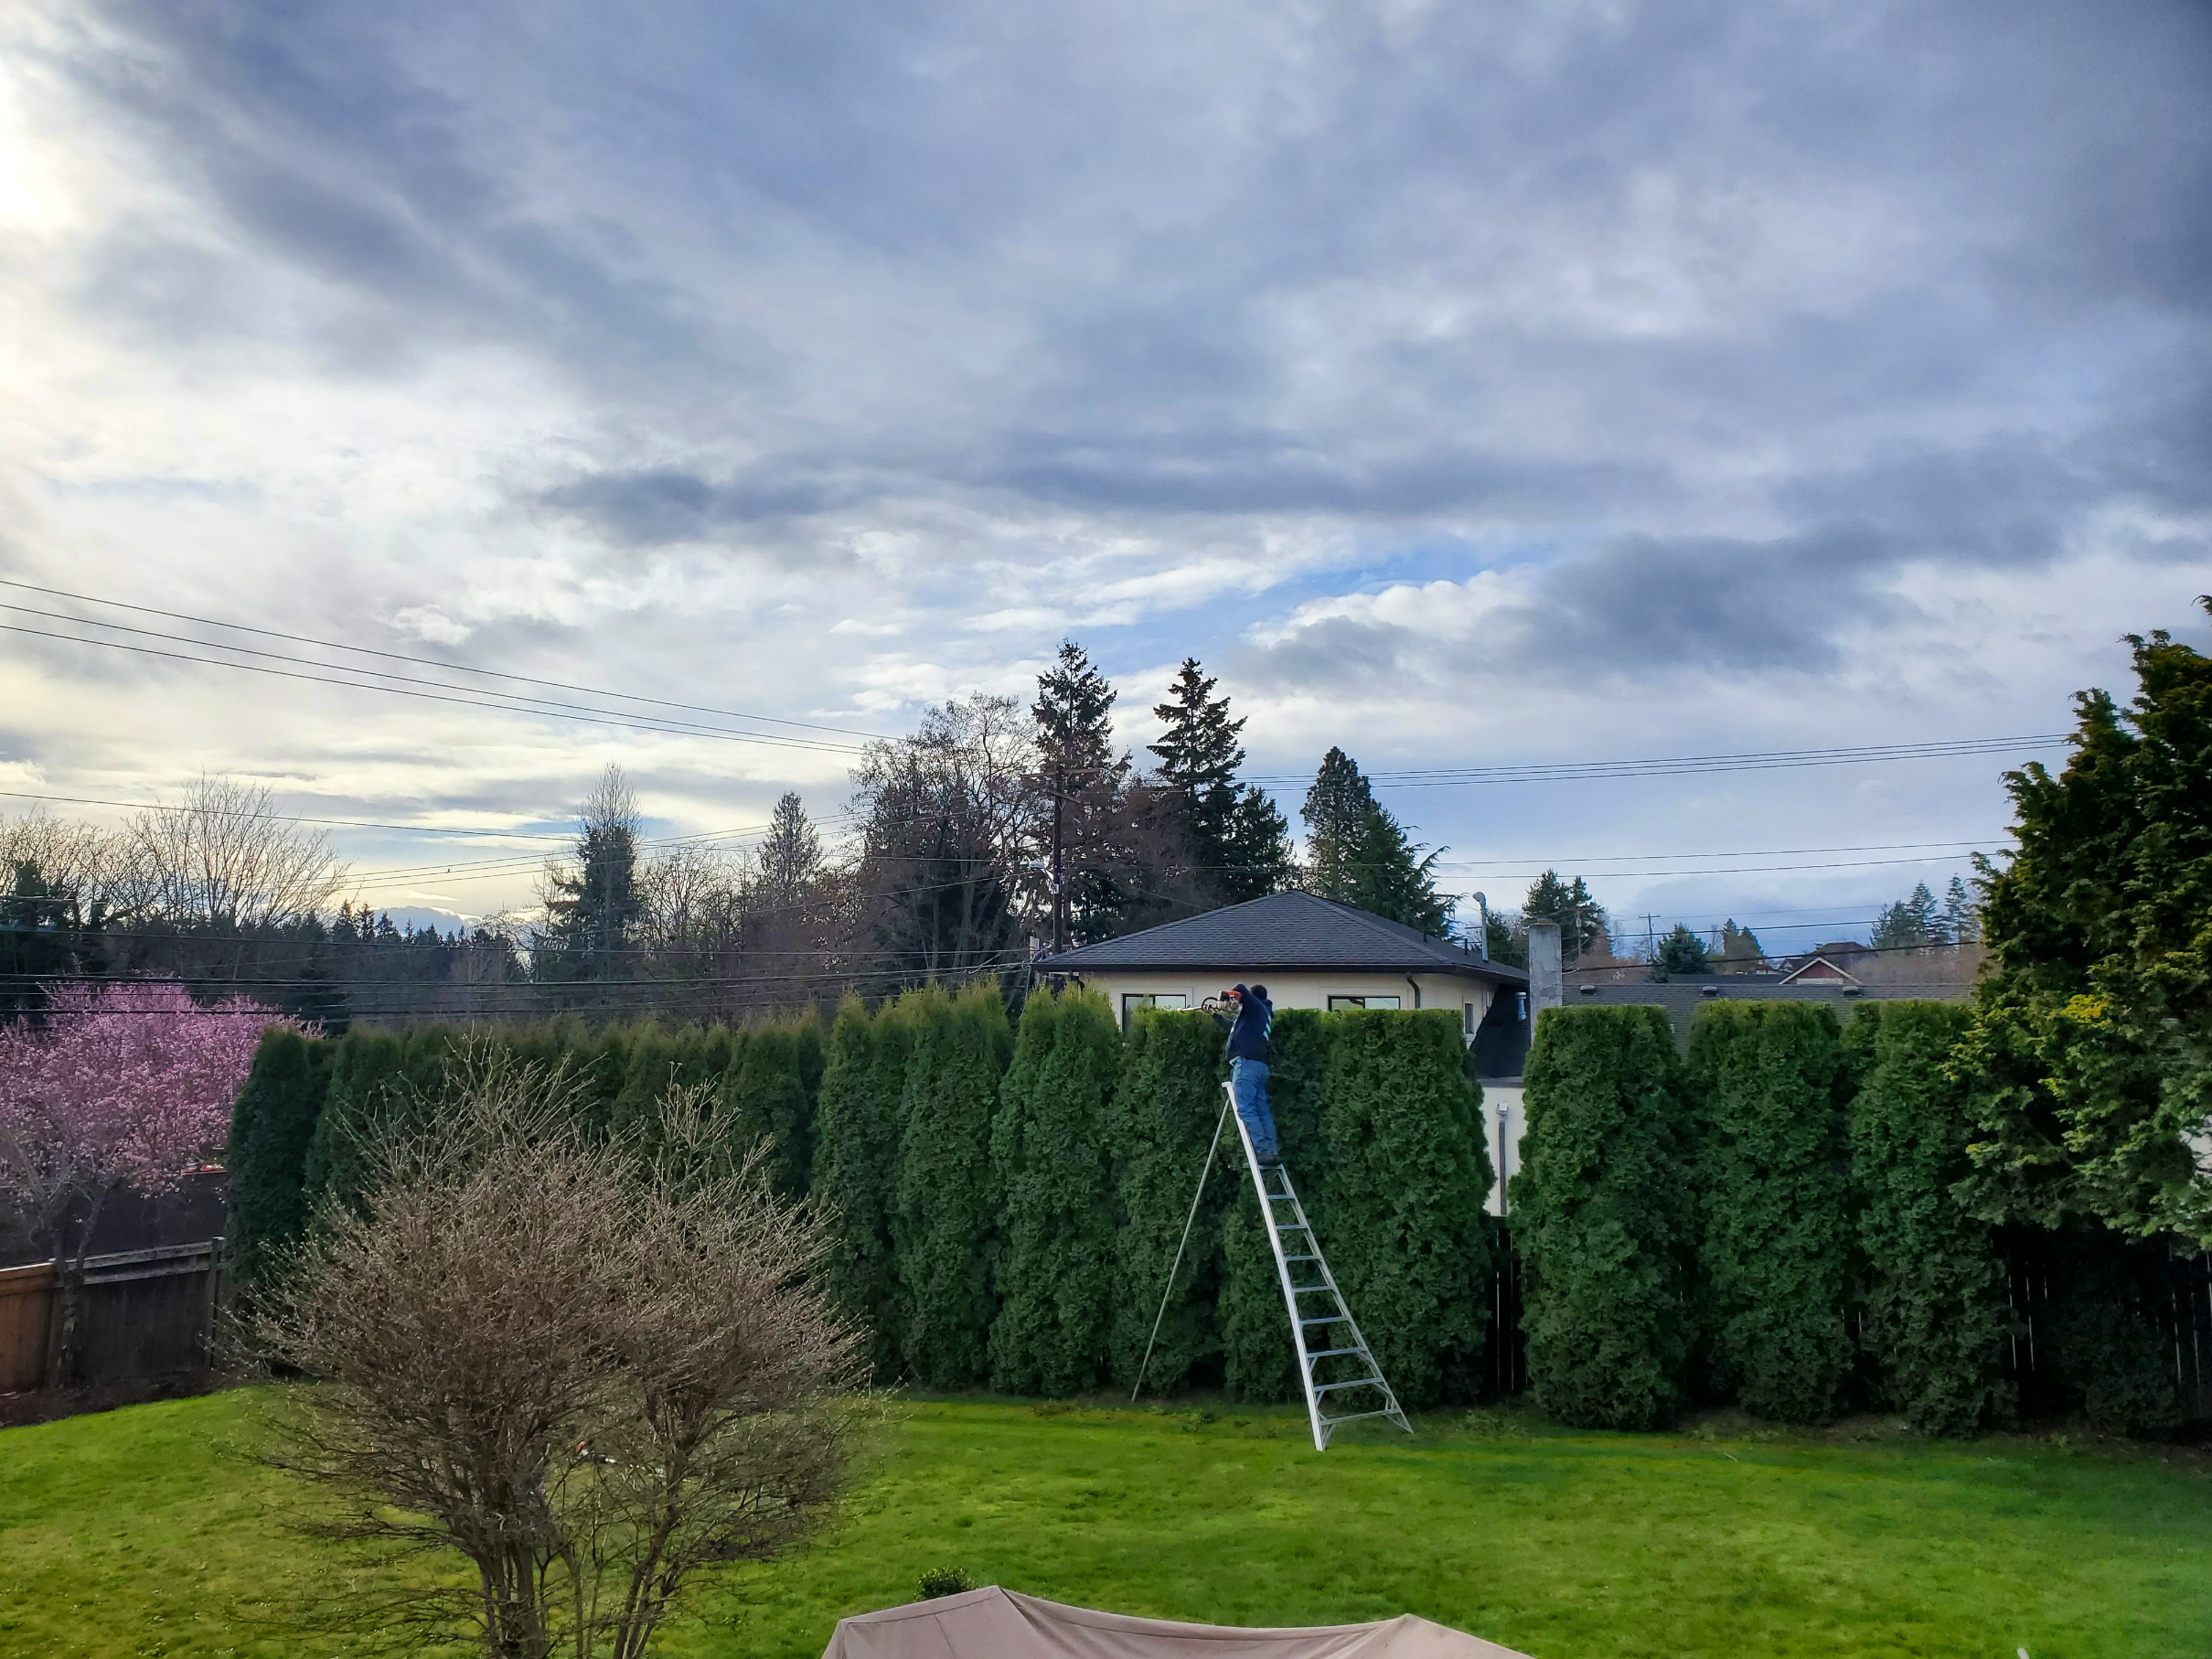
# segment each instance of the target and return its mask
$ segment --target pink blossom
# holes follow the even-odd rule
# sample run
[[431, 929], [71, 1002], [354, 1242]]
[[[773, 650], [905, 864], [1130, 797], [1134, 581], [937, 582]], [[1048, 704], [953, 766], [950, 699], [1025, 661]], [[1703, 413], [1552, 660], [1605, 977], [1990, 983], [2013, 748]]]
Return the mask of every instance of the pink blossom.
[[283, 1021], [273, 1011], [241, 999], [200, 1006], [179, 987], [128, 981], [59, 987], [50, 996], [43, 1027], [19, 1022], [0, 1030], [0, 1204], [27, 1217], [37, 1231], [50, 1235], [73, 1202], [95, 1208], [107, 1193], [127, 1188], [152, 1194], [170, 1190], [220, 1147], [228, 1132], [231, 1108], [263, 1030]]

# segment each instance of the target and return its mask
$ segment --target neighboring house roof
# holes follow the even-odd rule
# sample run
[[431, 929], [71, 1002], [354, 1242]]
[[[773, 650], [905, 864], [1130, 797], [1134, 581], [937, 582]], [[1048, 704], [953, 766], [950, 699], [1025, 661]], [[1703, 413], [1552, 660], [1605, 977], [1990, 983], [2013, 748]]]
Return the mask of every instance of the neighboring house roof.
[[1857, 979], [1824, 954], [1815, 954], [1809, 958], [1802, 960], [1778, 982], [1784, 985], [1811, 983], [1859, 984]]
[[1436, 937], [1349, 905], [1288, 891], [1043, 958], [1039, 966], [1050, 972], [1182, 969], [1275, 972], [1343, 970], [1450, 973], [1520, 987], [1527, 985], [1526, 972], [1483, 957], [1453, 941]]
[[1972, 983], [1950, 985], [1906, 984], [1896, 986], [1865, 985], [1849, 979], [1813, 979], [1787, 983], [1771, 979], [1751, 979], [1735, 976], [1630, 985], [1597, 985], [1570, 987], [1565, 1001], [1569, 1007], [1584, 1004], [1658, 1006], [1665, 1011], [1679, 1042], [1686, 1045], [1697, 1008], [1715, 1001], [1769, 1001], [1827, 1003], [1845, 1019], [1860, 1002], [1914, 998], [1962, 1001], [1972, 996]]

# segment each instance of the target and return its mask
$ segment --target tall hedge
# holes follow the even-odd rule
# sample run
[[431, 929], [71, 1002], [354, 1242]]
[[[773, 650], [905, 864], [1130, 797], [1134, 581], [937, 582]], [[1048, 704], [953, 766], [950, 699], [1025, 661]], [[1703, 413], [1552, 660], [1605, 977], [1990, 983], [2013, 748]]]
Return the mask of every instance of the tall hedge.
[[999, 1306], [989, 1336], [990, 1386], [999, 1392], [1062, 1397], [1096, 1388], [1105, 1371], [1115, 1282], [1116, 1217], [1106, 1132], [1107, 1110], [1120, 1071], [1121, 1036], [1109, 1004], [1095, 991], [1033, 991], [1025, 1003], [992, 1134], [991, 1151], [1001, 1243], [995, 1267]]
[[1491, 1277], [1488, 1226], [1483, 1208], [1492, 1175], [1480, 1129], [1480, 1095], [1464, 1076], [1464, 1042], [1459, 1015], [1442, 1010], [1411, 1013], [1354, 1011], [1325, 1015], [1327, 1033], [1321, 1127], [1329, 1168], [1324, 1204], [1308, 1207], [1335, 1279], [1399, 1403], [1410, 1408], [1471, 1398], [1478, 1386]]
[[1947, 1075], [1947, 1061], [1972, 1022], [1970, 1008], [1929, 1001], [1862, 1005], [1846, 1033], [1862, 1077], [1850, 1114], [1853, 1179], [1859, 1203], [1858, 1236], [1868, 1273], [1864, 1339], [1876, 1364], [1888, 1405], [1923, 1433], [1962, 1436], [2010, 1422], [2016, 1400], [2002, 1368], [2008, 1323], [2007, 1269], [1995, 1230], [1956, 1201], [1953, 1189], [1971, 1171], [1969, 1146], [1976, 1128], [1968, 1087]]
[[[1110, 1343], [1112, 1374], [1117, 1388], [1134, 1386], [1170, 1276], [1208, 1147], [1222, 1111], [1222, 1034], [1212, 1020], [1183, 1011], [1139, 1011], [1132, 1015], [1112, 1108], [1118, 1235], [1114, 1253], [1117, 1280]], [[1220, 1254], [1223, 1215], [1234, 1201], [1242, 1161], [1233, 1128], [1225, 1130], [1144, 1379], [1149, 1392], [1170, 1392], [1217, 1365], [1222, 1349], [1216, 1303], [1222, 1280]]]
[[825, 1065], [817, 1108], [817, 1133], [810, 1190], [814, 1199], [832, 1218], [832, 1252], [828, 1269], [829, 1290], [839, 1311], [870, 1330], [870, 1357], [876, 1382], [895, 1383], [902, 1372], [892, 1224], [902, 1119], [900, 1113], [906, 1063], [913, 1045], [913, 1013], [904, 1004], [888, 1003], [872, 1018], [857, 994], [848, 996], [839, 1009], [826, 1042]]
[[1542, 1013], [1524, 1070], [1526, 1123], [1520, 1169], [1511, 1180], [1515, 1231], [1525, 1266], [1523, 1325], [1528, 1336], [1528, 1375], [1539, 1405], [1565, 1423], [1583, 1427], [1647, 1429], [1670, 1421], [1683, 1395], [1691, 1340], [1691, 1282], [1694, 1218], [1689, 1192], [1695, 1149], [1694, 1109], [1666, 1015], [1657, 1007], [1550, 1008]]
[[1853, 1361], [1849, 1313], [1855, 1243], [1846, 1132], [1852, 1078], [1838, 1020], [1827, 1006], [1779, 1001], [1718, 1001], [1700, 1008], [1693, 1023], [1687, 1068], [1704, 1117], [1697, 1181], [1701, 1265], [1712, 1386], [1755, 1415], [1793, 1423], [1823, 1422], [1837, 1415]]
[[815, 1097], [822, 1072], [822, 1047], [819, 1025], [811, 1016], [750, 1026], [735, 1035], [721, 1100], [732, 1135], [744, 1144], [767, 1141], [766, 1172], [772, 1188], [782, 1196], [799, 1197], [807, 1191], [813, 1157]]
[[331, 1044], [284, 1027], [273, 1027], [263, 1035], [234, 1107], [225, 1161], [230, 1177], [230, 1229], [236, 1272], [242, 1282], [251, 1282], [269, 1269], [277, 1256], [304, 1235], [308, 1218], [305, 1189], [305, 1164], [330, 1082]]
[[[1234, 1399], [1276, 1402], [1298, 1398], [1296, 1357], [1270, 1246], [1260, 1219], [1260, 1208], [1232, 1127], [1224, 1133], [1233, 1150], [1225, 1175], [1232, 1196], [1222, 1223], [1221, 1279], [1217, 1306], [1225, 1388]], [[1329, 1153], [1321, 1128], [1326, 1063], [1325, 1016], [1311, 1010], [1282, 1010], [1274, 1018], [1269, 1100], [1286, 1170], [1317, 1227], [1330, 1227]], [[1213, 1043], [1217, 1066], [1221, 1043]]]
[[388, 1120], [393, 1099], [404, 1087], [405, 1037], [401, 1033], [355, 1025], [336, 1044], [324, 1108], [317, 1119], [304, 1166], [302, 1205], [309, 1216], [326, 1197], [349, 1204], [360, 1197], [367, 1175], [362, 1163], [364, 1140]]
[[893, 1234], [903, 1356], [912, 1375], [926, 1388], [956, 1389], [978, 1386], [988, 1375], [988, 1337], [995, 1309], [991, 1268], [997, 1247], [996, 1208], [989, 1167], [990, 1129], [1011, 1047], [1011, 1032], [996, 984], [979, 981], [953, 996], [933, 988], [914, 996], [914, 1041], [904, 1078]]

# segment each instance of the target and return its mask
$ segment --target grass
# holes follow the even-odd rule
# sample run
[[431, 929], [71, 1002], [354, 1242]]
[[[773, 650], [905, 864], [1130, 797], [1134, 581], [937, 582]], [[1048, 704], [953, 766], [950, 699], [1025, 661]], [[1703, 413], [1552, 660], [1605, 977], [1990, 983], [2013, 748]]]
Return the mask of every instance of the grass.
[[[1638, 1436], [1568, 1433], [1490, 1414], [1426, 1422], [1416, 1440], [1367, 1434], [1317, 1457], [1288, 1413], [1182, 1414], [926, 1400], [909, 1404], [882, 1466], [837, 1534], [804, 1557], [711, 1577], [664, 1644], [679, 1659], [818, 1654], [838, 1615], [909, 1600], [921, 1571], [940, 1565], [1054, 1599], [1155, 1615], [1235, 1623], [1336, 1622], [1414, 1611], [1547, 1659], [1632, 1655], [1947, 1655], [2151, 1659], [2212, 1653], [2212, 1478], [2197, 1458], [2012, 1440], [1950, 1446], [1763, 1434]], [[244, 1460], [251, 1397], [228, 1393], [0, 1432], [0, 1654], [44, 1659], [337, 1654], [342, 1644], [283, 1634], [280, 1610], [359, 1567], [287, 1529], [282, 1482]]]

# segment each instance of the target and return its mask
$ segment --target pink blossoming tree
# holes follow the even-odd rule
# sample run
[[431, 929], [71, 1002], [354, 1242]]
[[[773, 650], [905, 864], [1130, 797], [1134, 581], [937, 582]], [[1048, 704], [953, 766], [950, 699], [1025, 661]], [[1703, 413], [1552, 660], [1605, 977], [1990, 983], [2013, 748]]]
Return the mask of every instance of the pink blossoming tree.
[[263, 1030], [282, 1016], [249, 1001], [198, 1005], [181, 988], [139, 982], [59, 986], [49, 998], [42, 1025], [19, 1022], [0, 1029], [0, 1209], [13, 1213], [38, 1241], [59, 1251], [71, 1212], [81, 1213], [78, 1247], [64, 1279], [79, 1277], [99, 1213], [110, 1195], [127, 1189], [153, 1195], [174, 1190], [224, 1143], [232, 1107]]

